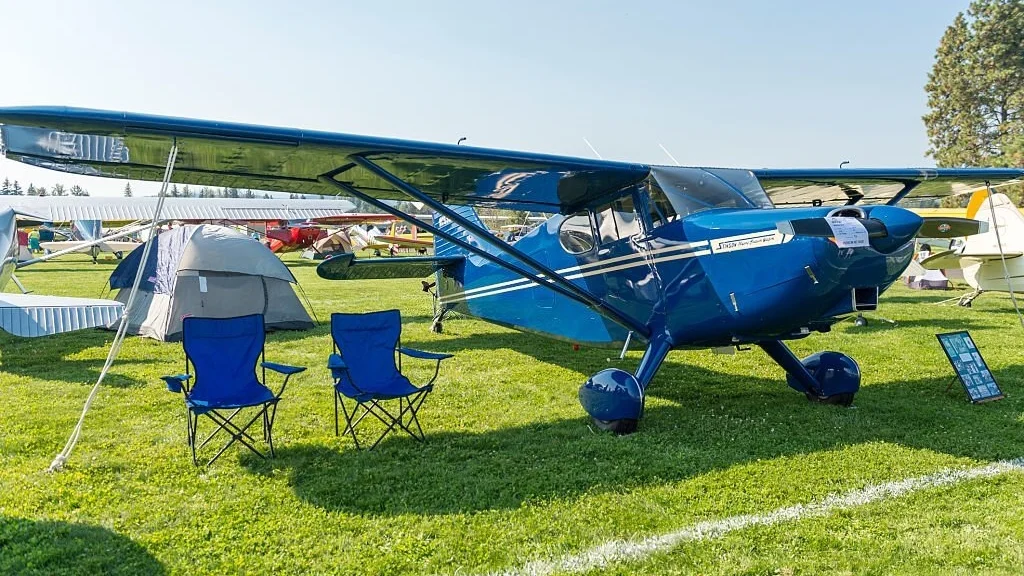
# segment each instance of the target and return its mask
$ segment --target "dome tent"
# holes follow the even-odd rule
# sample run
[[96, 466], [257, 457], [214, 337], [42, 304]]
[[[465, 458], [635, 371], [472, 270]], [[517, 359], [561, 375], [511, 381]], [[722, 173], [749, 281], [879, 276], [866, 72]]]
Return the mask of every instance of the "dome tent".
[[[312, 328], [314, 324], [291, 287], [296, 280], [288, 268], [265, 246], [232, 229], [214, 225], [189, 225], [163, 232], [149, 242], [156, 242], [150, 251], [132, 310], [127, 311], [123, 320], [128, 322], [128, 332], [165, 341], [181, 340], [182, 319], [187, 316], [223, 318], [263, 313], [267, 330]], [[110, 288], [120, 290], [114, 299], [126, 303], [142, 258], [143, 246], [140, 245], [121, 261], [110, 277]], [[117, 329], [117, 322], [109, 327]]]

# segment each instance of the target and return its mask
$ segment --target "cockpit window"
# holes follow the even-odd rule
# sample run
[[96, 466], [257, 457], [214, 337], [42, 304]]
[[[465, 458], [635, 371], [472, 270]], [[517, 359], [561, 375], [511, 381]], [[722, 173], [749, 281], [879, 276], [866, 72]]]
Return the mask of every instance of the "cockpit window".
[[582, 212], [574, 215], [564, 220], [559, 229], [559, 240], [563, 249], [570, 254], [582, 254], [593, 250], [596, 245], [589, 212]]
[[769, 209], [774, 207], [771, 201], [754, 174], [750, 170], [738, 169], [724, 169], [717, 168], [713, 169], [707, 169], [706, 171], [717, 176], [727, 183], [735, 188], [749, 200], [759, 208], [764, 208]]
[[772, 207], [770, 201], [753, 174], [746, 170], [685, 168], [679, 167], [653, 167], [652, 172], [652, 205], [656, 206], [655, 195], [655, 188], [660, 189], [680, 217], [705, 210], [720, 208], [730, 208], [751, 209]]
[[655, 228], [676, 220], [679, 218], [671, 202], [656, 180], [650, 178], [649, 183], [649, 209], [651, 222]]
[[603, 244], [641, 234], [640, 225], [636, 215], [632, 196], [626, 196], [595, 210], [600, 240]]

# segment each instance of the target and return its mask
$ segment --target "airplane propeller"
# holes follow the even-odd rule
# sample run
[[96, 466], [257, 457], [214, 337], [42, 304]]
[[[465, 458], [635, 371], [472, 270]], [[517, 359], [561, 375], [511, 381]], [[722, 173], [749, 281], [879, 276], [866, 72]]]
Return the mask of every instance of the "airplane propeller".
[[918, 233], [918, 237], [935, 238], [952, 238], [968, 236], [988, 232], [988, 222], [968, 218], [946, 217], [926, 217]]
[[[918, 237], [933, 238], [952, 238], [968, 236], [988, 232], [988, 223], [974, 219], [950, 217], [926, 217], [917, 234]], [[798, 236], [829, 238], [835, 235], [827, 220], [823, 218], [809, 218], [777, 222], [777, 230], [785, 235]], [[869, 238], [878, 238], [887, 236], [888, 232], [882, 221], [869, 218], [855, 218], [867, 230]]]

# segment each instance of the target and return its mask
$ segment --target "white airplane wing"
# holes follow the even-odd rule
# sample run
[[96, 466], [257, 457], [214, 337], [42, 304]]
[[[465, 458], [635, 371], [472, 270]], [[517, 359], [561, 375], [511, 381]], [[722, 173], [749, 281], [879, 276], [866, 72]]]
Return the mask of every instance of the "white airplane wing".
[[110, 300], [77, 298], [26, 294], [0, 293], [0, 328], [14, 335], [24, 337], [39, 337], [89, 328], [110, 326], [123, 315], [124, 305], [120, 302]]
[[[352, 211], [354, 204], [342, 199], [324, 200], [225, 198], [189, 198], [167, 197], [161, 213], [161, 219], [188, 221], [256, 221], [287, 220], [325, 220], [342, 217]], [[154, 197], [44, 197], [0, 196], [0, 207], [9, 207], [19, 212], [30, 213], [51, 222], [65, 222], [85, 220], [98, 220], [106, 222], [127, 222], [152, 218], [158, 198]]]

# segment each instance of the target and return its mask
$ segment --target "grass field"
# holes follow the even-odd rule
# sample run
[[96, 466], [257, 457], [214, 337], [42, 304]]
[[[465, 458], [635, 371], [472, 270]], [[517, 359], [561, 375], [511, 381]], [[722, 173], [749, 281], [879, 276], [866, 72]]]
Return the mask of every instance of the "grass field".
[[[625, 438], [592, 432], [576, 398], [578, 385], [590, 374], [611, 365], [635, 368], [638, 351], [620, 363], [606, 350], [582, 349], [467, 319], [448, 321], [443, 336], [429, 333], [431, 304], [416, 281], [329, 283], [316, 278], [312, 264], [289, 259], [321, 321], [332, 312], [400, 308], [405, 316], [404, 343], [425, 350], [453, 352], [422, 414], [426, 446], [394, 435], [375, 450], [356, 452], [350, 441], [334, 437], [330, 382], [324, 362], [331, 346], [327, 328], [268, 336], [267, 359], [311, 367], [288, 386], [274, 431], [279, 458], [265, 462], [234, 448], [210, 468], [194, 467], [186, 450], [183, 399], [166, 391], [158, 376], [181, 372], [181, 345], [130, 337], [87, 418], [82, 438], [63, 473], [44, 472], [71, 430], [106, 355], [112, 332], [88, 331], [44, 339], [0, 338], [0, 574], [179, 574], [224, 573], [337, 574], [488, 573], [583, 553], [610, 541], [644, 539], [704, 522], [813, 502], [870, 485], [1024, 456], [1023, 334], [1007, 297], [986, 294], [970, 309], [931, 305], [945, 296], [896, 288], [883, 297], [883, 315], [899, 320], [898, 329], [876, 321], [863, 329], [843, 322], [833, 332], [793, 343], [798, 356], [829, 348], [851, 354], [863, 368], [864, 384], [853, 409], [813, 405], [785, 386], [783, 372], [757, 350], [730, 356], [673, 351], [653, 383], [640, 433]], [[806, 519], [754, 526], [588, 570], [595, 574], [761, 574], [1020, 573], [1024, 568], [1024, 474], [1012, 472], [906, 494]], [[946, 391], [952, 372], [933, 334], [969, 328], [1008, 398], [981, 406], [968, 404], [959, 385]], [[34, 267], [19, 274], [27, 288], [43, 293], [97, 297], [113, 265], [64, 260]], [[423, 363], [412, 374], [425, 377], [431, 367]]]

